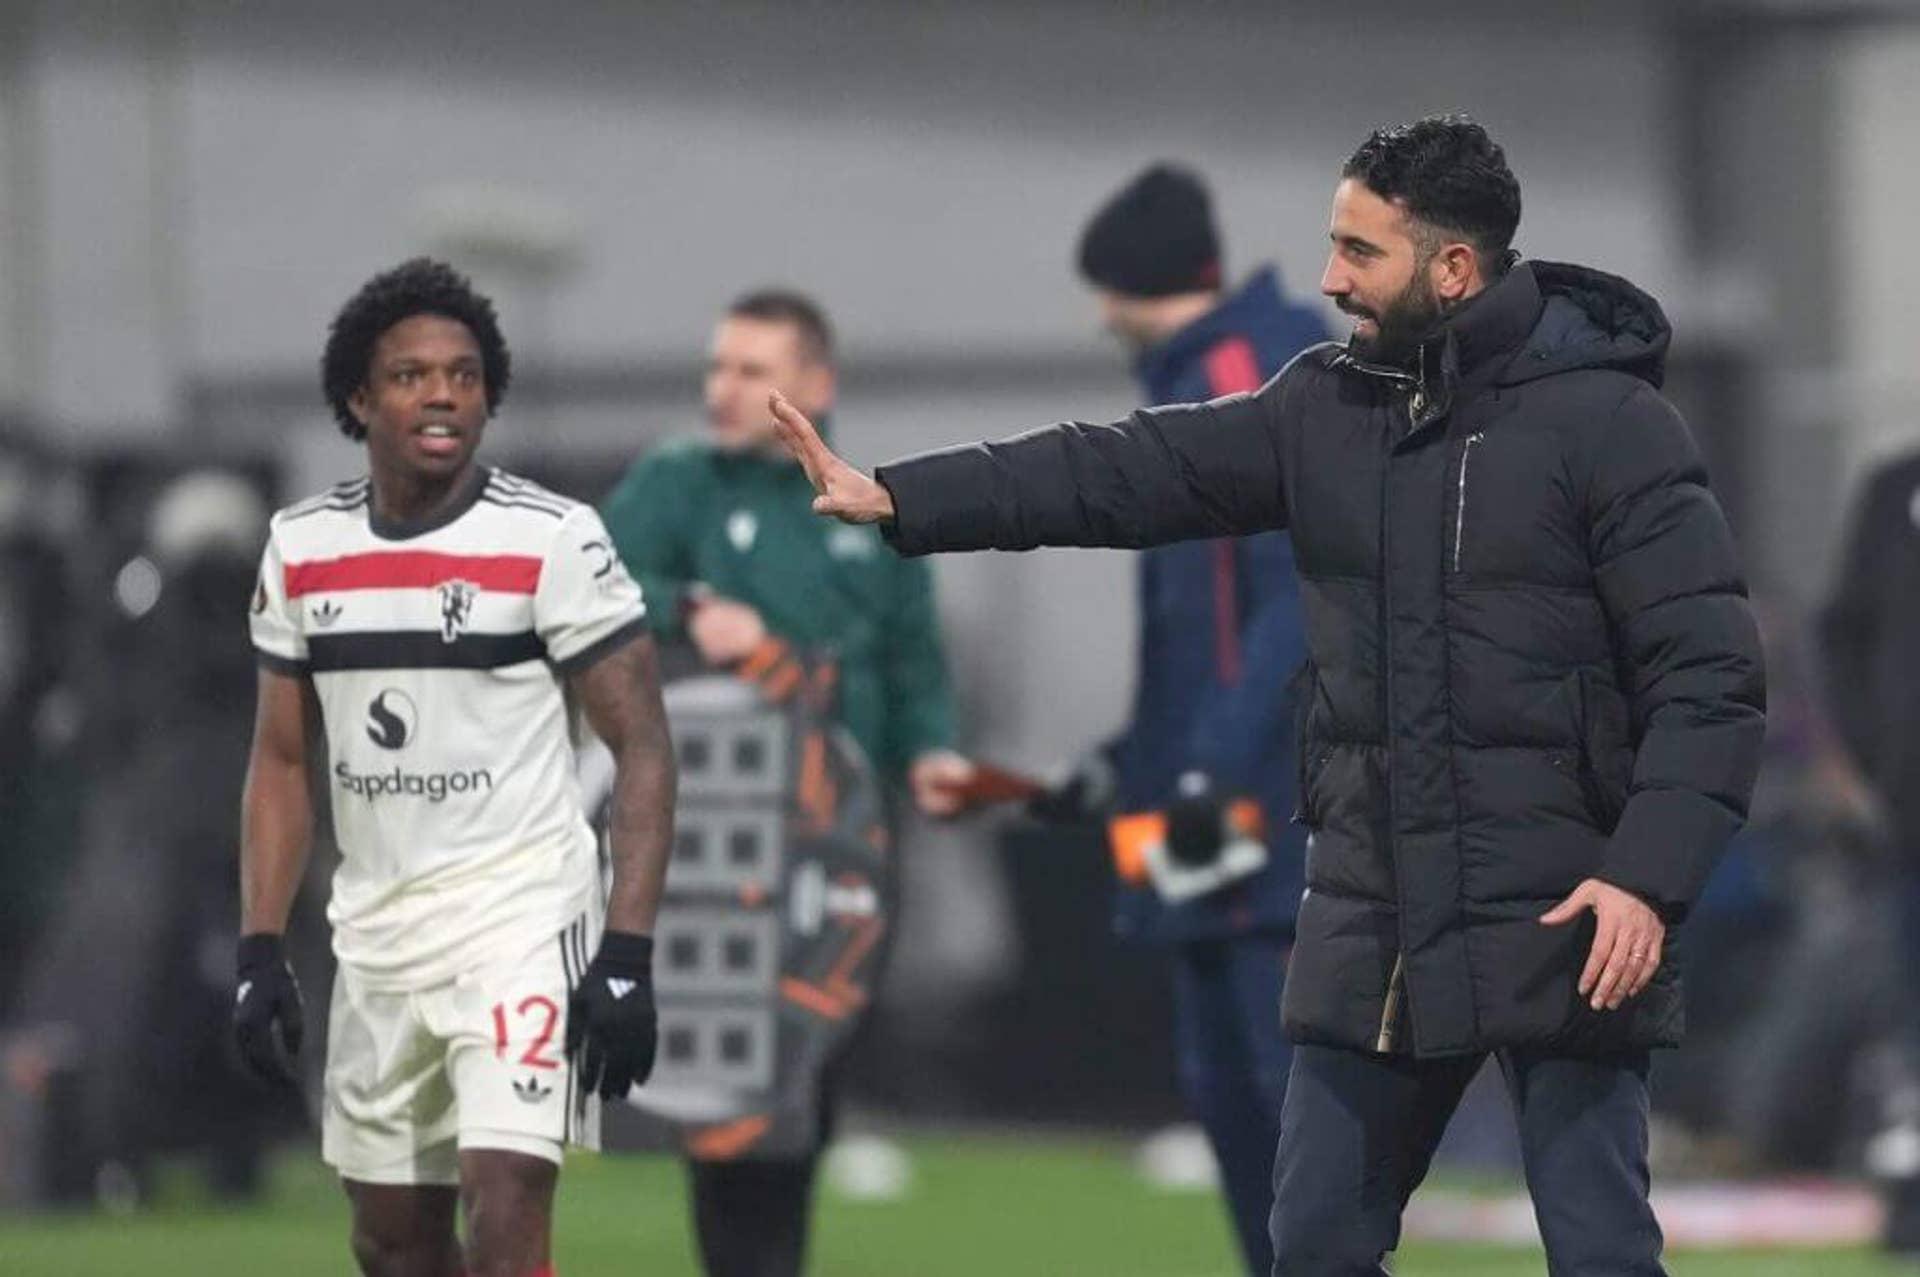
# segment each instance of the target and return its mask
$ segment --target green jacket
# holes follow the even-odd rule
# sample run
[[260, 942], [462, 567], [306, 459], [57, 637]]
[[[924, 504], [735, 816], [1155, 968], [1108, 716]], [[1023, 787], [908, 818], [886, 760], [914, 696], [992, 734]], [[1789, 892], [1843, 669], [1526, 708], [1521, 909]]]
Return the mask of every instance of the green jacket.
[[811, 513], [812, 488], [798, 464], [782, 459], [724, 453], [700, 439], [683, 439], [665, 444], [636, 461], [604, 504], [603, 517], [623, 562], [642, 585], [654, 631], [664, 639], [683, 638], [687, 590], [696, 583], [756, 608], [771, 632], [807, 652], [829, 654], [839, 663], [839, 717], [881, 770], [896, 778], [923, 752], [953, 745], [954, 712], [927, 564], [899, 557], [873, 528], [842, 525]]

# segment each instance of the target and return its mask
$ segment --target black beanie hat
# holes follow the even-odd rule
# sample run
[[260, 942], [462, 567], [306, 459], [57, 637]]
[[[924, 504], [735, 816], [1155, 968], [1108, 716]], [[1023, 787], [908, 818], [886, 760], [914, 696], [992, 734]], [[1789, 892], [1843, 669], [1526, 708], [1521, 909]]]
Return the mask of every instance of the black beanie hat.
[[1219, 288], [1222, 276], [1219, 244], [1206, 185], [1192, 171], [1163, 162], [1150, 167], [1127, 184], [1098, 210], [1083, 232], [1078, 249], [1079, 271], [1090, 283], [1128, 296], [1154, 297]]

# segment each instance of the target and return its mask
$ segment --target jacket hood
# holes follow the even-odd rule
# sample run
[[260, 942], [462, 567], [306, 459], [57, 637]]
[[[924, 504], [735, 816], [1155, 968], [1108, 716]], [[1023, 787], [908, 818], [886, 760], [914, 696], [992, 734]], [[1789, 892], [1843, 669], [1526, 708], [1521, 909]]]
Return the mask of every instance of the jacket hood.
[[1583, 266], [1534, 260], [1516, 267], [1496, 288], [1525, 282], [1515, 277], [1526, 271], [1541, 300], [1538, 317], [1520, 350], [1510, 360], [1498, 380], [1511, 386], [1574, 369], [1613, 369], [1639, 378], [1658, 388], [1662, 382], [1672, 329], [1658, 301], [1625, 279]]

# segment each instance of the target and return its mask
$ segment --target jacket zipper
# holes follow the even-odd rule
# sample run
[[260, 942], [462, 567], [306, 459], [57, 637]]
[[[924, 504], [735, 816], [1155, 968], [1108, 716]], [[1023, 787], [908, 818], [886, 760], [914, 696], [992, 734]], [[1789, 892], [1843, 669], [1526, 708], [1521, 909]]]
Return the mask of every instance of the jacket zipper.
[[[1387, 440], [1381, 470], [1380, 515], [1381, 591], [1381, 642], [1384, 657], [1381, 687], [1384, 700], [1383, 719], [1391, 728], [1393, 705], [1392, 599], [1391, 578], [1392, 528], [1389, 500], [1393, 441]], [[1397, 949], [1394, 964], [1384, 998], [1381, 1020], [1376, 1038], [1376, 1050], [1383, 1055], [1393, 1050], [1397, 1016], [1403, 980], [1404, 949]], [[1389, 825], [1395, 884], [1396, 930], [1400, 930], [1399, 868], [1397, 860], [1397, 835], [1392, 829], [1396, 813], [1392, 752], [1388, 749], [1386, 781]], [[1404, 944], [1404, 931], [1397, 937]]]
[[1454, 533], [1454, 543], [1451, 570], [1456, 574], [1460, 572], [1462, 564], [1464, 521], [1468, 484], [1468, 474], [1471, 455], [1474, 446], [1484, 438], [1484, 432], [1476, 432], [1466, 438], [1457, 482], [1456, 517]]
[[1390, 975], [1374, 1049], [1378, 1053], [1384, 1054], [1392, 1052], [1395, 1046], [1398, 1012], [1404, 980], [1404, 954], [1396, 953], [1395, 961]]
[[1372, 363], [1343, 352], [1340, 357], [1347, 365], [1364, 374], [1398, 383], [1410, 387], [1418, 384], [1418, 379], [1412, 374], [1403, 369], [1388, 365]]
[[[1389, 472], [1395, 441], [1387, 439], [1381, 477], [1381, 540], [1382, 574], [1381, 612], [1383, 642], [1390, 648], [1391, 612], [1391, 522], [1388, 512]], [[1382, 1014], [1376, 1037], [1376, 1051], [1385, 1055], [1396, 1047], [1398, 1013], [1404, 994], [1404, 951], [1397, 951], [1383, 1003]], [[1407, 407], [1410, 429], [1419, 427], [1419, 410], [1425, 406], [1424, 382], [1400, 370], [1365, 363], [1344, 352], [1342, 357], [1358, 371], [1387, 381], [1407, 391]], [[1392, 658], [1388, 650], [1382, 682], [1383, 706], [1387, 721], [1391, 720], [1393, 697]], [[1392, 759], [1389, 751], [1387, 778], [1390, 823], [1393, 807]], [[1464, 496], [1464, 472], [1460, 484]], [[1460, 553], [1456, 542], [1455, 557]], [[1396, 897], [1398, 870], [1396, 863]]]
[[1347, 366], [1364, 375], [1387, 383], [1405, 393], [1409, 431], [1417, 424], [1420, 410], [1426, 405], [1425, 388], [1419, 378], [1403, 370], [1388, 366], [1369, 363], [1358, 359], [1349, 354], [1343, 354], [1341, 358]]
[[1367, 376], [1383, 381], [1400, 389], [1406, 394], [1407, 433], [1410, 434], [1423, 426], [1423, 419], [1434, 404], [1425, 372], [1425, 352], [1421, 356], [1421, 372], [1417, 375], [1395, 367], [1371, 363], [1358, 358], [1344, 351], [1340, 357], [1344, 365]]

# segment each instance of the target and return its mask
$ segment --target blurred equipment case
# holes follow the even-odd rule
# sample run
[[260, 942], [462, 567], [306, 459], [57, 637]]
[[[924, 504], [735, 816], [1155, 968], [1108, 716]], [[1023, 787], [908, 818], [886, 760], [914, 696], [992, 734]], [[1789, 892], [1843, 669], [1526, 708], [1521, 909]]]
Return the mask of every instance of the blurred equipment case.
[[[831, 719], [836, 668], [827, 660], [805, 660], [780, 640], [770, 639], [732, 675], [698, 671], [666, 681], [664, 697], [679, 767], [675, 841], [655, 936], [655, 981], [661, 1032], [656, 1067], [646, 1085], [603, 1114], [603, 1144], [609, 1152], [675, 1149], [701, 1160], [802, 1157], [816, 1146], [821, 1072], [852, 1036], [869, 1006], [895, 907], [896, 884], [880, 786], [855, 741]], [[582, 767], [591, 795], [611, 782], [603, 757]]]

